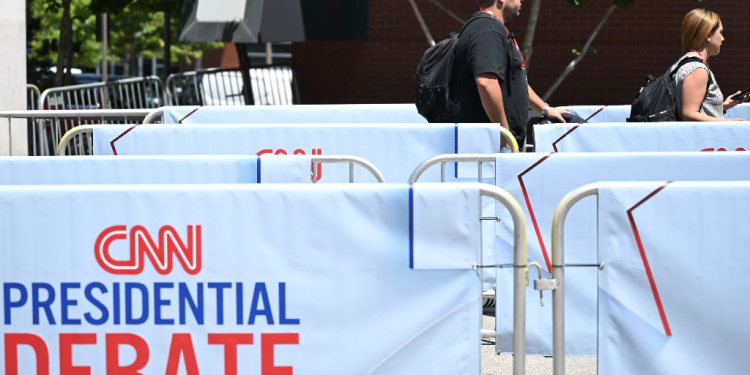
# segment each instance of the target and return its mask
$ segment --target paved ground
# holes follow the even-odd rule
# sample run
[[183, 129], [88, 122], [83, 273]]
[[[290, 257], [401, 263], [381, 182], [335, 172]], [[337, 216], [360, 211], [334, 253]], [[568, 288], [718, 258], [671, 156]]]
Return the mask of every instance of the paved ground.
[[[495, 344], [493, 339], [487, 339], [483, 341], [481, 356], [482, 354], [482, 362], [481, 375], [512, 375], [512, 355], [495, 355]], [[566, 357], [566, 373], [576, 375], [597, 375], [597, 357]], [[539, 356], [527, 356], [526, 363], [526, 375], [552, 375], [552, 358]], [[483, 327], [487, 329], [494, 329], [494, 317], [485, 315], [483, 318]]]

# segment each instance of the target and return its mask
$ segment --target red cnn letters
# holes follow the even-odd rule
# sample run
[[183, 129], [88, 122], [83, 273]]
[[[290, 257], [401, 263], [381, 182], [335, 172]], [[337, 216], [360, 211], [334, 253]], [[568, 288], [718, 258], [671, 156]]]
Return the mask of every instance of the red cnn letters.
[[[270, 154], [272, 153], [276, 155], [289, 155], [285, 149], [277, 149], [274, 153], [274, 149], [263, 149], [256, 153], [256, 155]], [[315, 181], [319, 181], [322, 177], [322, 165], [318, 163], [317, 168], [317, 180]], [[298, 148], [292, 153], [295, 155], [306, 155], [304, 150]], [[322, 155], [322, 149], [312, 149], [312, 155]]]
[[143, 270], [146, 257], [150, 260], [156, 271], [163, 275], [169, 274], [172, 270], [173, 254], [178, 260], [186, 272], [191, 275], [199, 273], [201, 269], [201, 225], [187, 225], [187, 240], [185, 244], [177, 232], [172, 226], [166, 225], [161, 228], [158, 235], [159, 244], [157, 246], [149, 233], [143, 226], [137, 225], [131, 228], [130, 232], [129, 251], [130, 256], [128, 260], [116, 260], [111, 257], [109, 249], [112, 242], [118, 240], [124, 240], [129, 237], [126, 225], [115, 225], [104, 230], [98, 237], [95, 243], [95, 255], [98, 263], [106, 271], [113, 274], [126, 275], [133, 275], [140, 274]]
[[[700, 151], [702, 152], [711, 152], [715, 151], [720, 152], [725, 152], [728, 150], [725, 148], [717, 148], [719, 149], [711, 148], [705, 148]], [[734, 151], [746, 151], [744, 148], [740, 147], [741, 148], [738, 148]]]

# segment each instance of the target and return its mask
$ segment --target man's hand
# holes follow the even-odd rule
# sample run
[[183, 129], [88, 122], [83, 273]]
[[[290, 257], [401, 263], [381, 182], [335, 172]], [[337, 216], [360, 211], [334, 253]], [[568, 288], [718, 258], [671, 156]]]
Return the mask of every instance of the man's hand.
[[559, 120], [557, 121], [564, 123], [566, 122], [562, 116], [563, 112], [568, 114], [571, 113], [567, 110], [554, 107], [550, 107], [547, 112], [547, 118]]

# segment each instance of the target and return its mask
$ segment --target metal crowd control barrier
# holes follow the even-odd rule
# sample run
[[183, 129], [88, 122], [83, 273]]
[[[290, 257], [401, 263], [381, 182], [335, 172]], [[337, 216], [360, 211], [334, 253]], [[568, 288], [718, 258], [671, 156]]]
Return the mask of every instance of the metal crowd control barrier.
[[[317, 183], [317, 168], [318, 164], [349, 164], [349, 183], [354, 183], [354, 166], [357, 165], [369, 171], [376, 179], [378, 183], [387, 183], [386, 179], [380, 170], [373, 164], [366, 159], [354, 156], [343, 156], [331, 155], [327, 156], [319, 155], [311, 156], [311, 165], [312, 169], [313, 183]], [[87, 125], [83, 125], [75, 128], [65, 134], [61, 140], [57, 155], [64, 156], [68, 153], [68, 146], [72, 143], [79, 144], [82, 142], [70, 142], [78, 138], [82, 138], [90, 143], [90, 138], [93, 133], [94, 126]]]
[[[583, 186], [568, 193], [559, 204], [554, 215], [552, 225], [552, 242], [551, 246], [552, 258], [552, 279], [543, 280], [539, 289], [552, 290], [553, 310], [553, 375], [565, 375], [565, 346], [564, 323], [564, 224], [568, 213], [573, 206], [583, 198], [598, 194], [599, 189], [597, 182]], [[538, 287], [535, 282], [535, 290]]]
[[[513, 266], [514, 270], [513, 359], [513, 375], [525, 374], [525, 367], [526, 349], [525, 345], [526, 319], [526, 293], [525, 289], [528, 283], [528, 274], [525, 218], [522, 209], [516, 200], [507, 192], [493, 185], [483, 185], [480, 189], [480, 195], [491, 197], [501, 202], [510, 212], [514, 225], [514, 259]], [[495, 155], [467, 154], [465, 155], [442, 155], [429, 159], [418, 166], [409, 178], [409, 183], [416, 183], [420, 176], [429, 168], [439, 163], [441, 164], [441, 181], [445, 182], [445, 162], [478, 162], [478, 182], [482, 184], [482, 163], [496, 161]], [[496, 337], [496, 330], [482, 330], [482, 337]], [[495, 298], [495, 291], [482, 291], [483, 298]], [[495, 317], [499, 306], [495, 303]], [[480, 244], [480, 259], [482, 259], [481, 248]], [[516, 143], [514, 152], [518, 152]], [[496, 218], [480, 218], [483, 220]], [[480, 279], [482, 273], [480, 268]], [[510, 139], [515, 140], [511, 135]]]
[[[429, 168], [439, 163], [441, 166], [441, 182], [445, 182], [445, 167], [446, 163], [468, 162], [476, 162], [478, 165], [478, 182], [483, 184], [482, 167], [482, 163], [495, 162], [497, 158], [493, 155], [477, 154], [448, 155], [440, 155], [429, 159], [420, 164], [413, 172], [409, 179], [408, 183], [416, 183], [421, 175]], [[515, 139], [509, 131], [501, 127], [501, 135], [507, 139], [511, 140], [511, 147], [514, 153], [518, 153], [518, 147]], [[495, 298], [495, 291], [488, 291], [483, 294], [483, 298]]]
[[67, 110], [116, 109], [137, 109], [162, 107], [164, 103], [164, 91], [163, 84], [160, 78], [155, 76], [116, 80], [106, 83], [102, 82], [53, 88], [45, 90], [39, 100], [39, 109]]
[[[184, 105], [226, 106], [239, 106], [246, 105], [244, 93], [244, 85], [242, 75], [238, 68], [229, 68], [174, 74], [169, 76], [166, 83], [167, 98], [169, 105], [179, 106]], [[285, 105], [300, 104], [300, 98], [295, 69], [290, 65], [277, 64], [254, 67], [250, 68], [250, 82], [252, 90], [252, 97], [255, 105]]]
[[[85, 125], [77, 126], [69, 130], [60, 138], [59, 145], [57, 149], [57, 155], [62, 156], [66, 155], [66, 153], [69, 141], [85, 135], [91, 137], [93, 131], [93, 127]], [[511, 132], [504, 128], [500, 127], [501, 138], [509, 142], [512, 153], [519, 153], [518, 145], [514, 137]], [[157, 118], [163, 117], [163, 109], [157, 109], [147, 113], [143, 119], [143, 124], [154, 124]], [[417, 169], [423, 166], [425, 170], [439, 161], [439, 160], [432, 164], [424, 165], [438, 158], [443, 157], [449, 158], [452, 157], [457, 157], [457, 155], [445, 155], [430, 159], [421, 164]], [[442, 167], [441, 182], [445, 182], [445, 162], [449, 162], [444, 160]], [[481, 178], [481, 165], [480, 167], [480, 180]], [[495, 161], [493, 157], [490, 161]], [[417, 174], [416, 178], [420, 177]]]
[[27, 110], [34, 110], [38, 109], [39, 99], [41, 95], [38, 87], [32, 84], [26, 84], [27, 94]]
[[[28, 135], [29, 139], [29, 156], [57, 155], [58, 151], [58, 144], [66, 132], [81, 124], [138, 124], [149, 114], [149, 110], [60, 110], [56, 111], [42, 110], [34, 110], [32, 111], [0, 111], [0, 118], [6, 118], [10, 124], [10, 119], [28, 119], [30, 123]], [[77, 148], [70, 151], [82, 154], [90, 152], [92, 143], [89, 139], [76, 140]], [[9, 127], [9, 140], [12, 140], [12, 133]]]
[[143, 124], [147, 124], [164, 123], [164, 109], [162, 108], [158, 108], [153, 110], [143, 119]]
[[354, 183], [354, 165], [357, 165], [366, 169], [374, 176], [379, 183], [385, 183], [386, 180], [383, 174], [370, 162], [362, 158], [354, 156], [311, 156], [312, 172], [312, 183], [317, 183], [317, 168], [318, 164], [349, 164], [349, 183]]

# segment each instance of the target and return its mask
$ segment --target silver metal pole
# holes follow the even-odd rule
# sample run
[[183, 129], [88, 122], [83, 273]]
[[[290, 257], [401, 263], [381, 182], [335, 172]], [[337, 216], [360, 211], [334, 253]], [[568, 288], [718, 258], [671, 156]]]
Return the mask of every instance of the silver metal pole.
[[421, 163], [412, 173], [408, 181], [410, 183], [415, 183], [424, 172], [432, 166], [441, 163], [441, 173], [444, 166], [443, 163], [448, 162], [495, 162], [497, 157], [493, 154], [446, 154], [433, 157]]
[[270, 66], [273, 62], [272, 51], [273, 50], [272, 43], [268, 42], [266, 43], [265, 44], [265, 55], [266, 53], [265, 60], [265, 64]]
[[[493, 185], [481, 184], [480, 189], [480, 195], [494, 198], [504, 205], [511, 215], [514, 225], [514, 304], [513, 327], [513, 375], [525, 375], [525, 365], [526, 349], [525, 345], [526, 337], [526, 259], [526, 230], [524, 214], [518, 202], [507, 192]], [[495, 303], [496, 317], [499, 313], [499, 304]], [[497, 333], [497, 320], [495, 329]]]
[[102, 82], [105, 84], [102, 91], [102, 109], [106, 109], [108, 106], [108, 90], [106, 84], [108, 80], [108, 32], [107, 13], [104, 13], [101, 15], [102, 19], [102, 63]]
[[552, 290], [553, 310], [553, 375], [565, 375], [565, 347], [564, 324], [564, 225], [566, 216], [573, 205], [583, 198], [592, 195], [598, 194], [598, 184], [594, 183], [583, 186], [567, 194], [560, 203], [557, 208], [553, 218], [552, 231], [552, 242], [551, 246], [552, 256], [552, 277], [555, 281], [556, 287]]
[[349, 163], [351, 171], [352, 165], [357, 165], [369, 171], [376, 179], [380, 183], [387, 183], [385, 177], [377, 167], [367, 160], [356, 156], [344, 156], [330, 155], [326, 156], [318, 155], [311, 156], [311, 162], [313, 165], [313, 175], [317, 181], [317, 163], [324, 164]]

